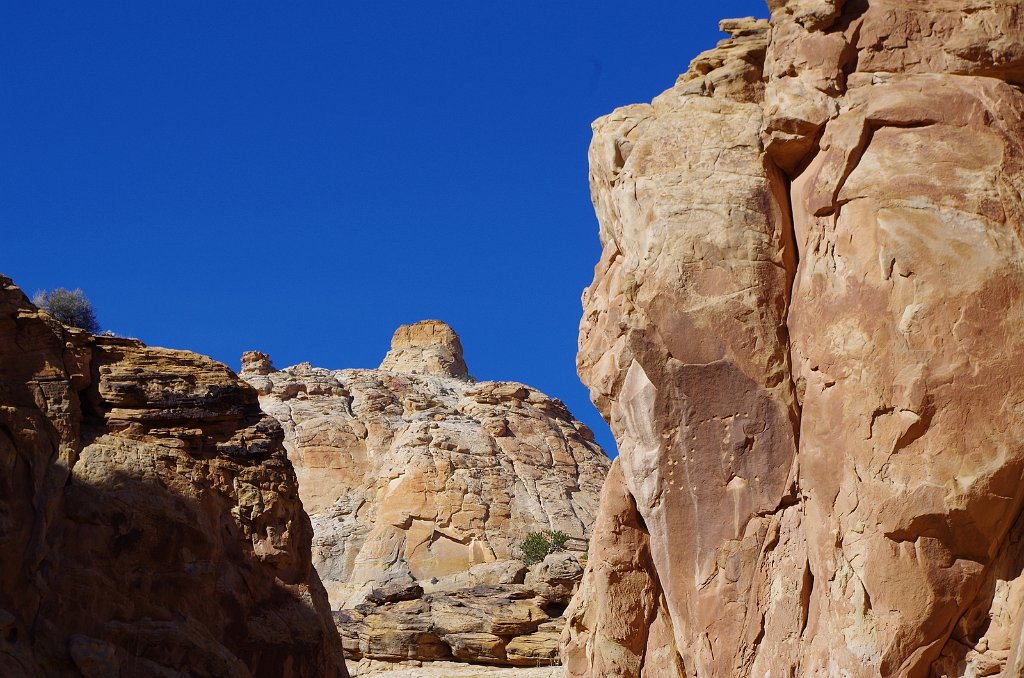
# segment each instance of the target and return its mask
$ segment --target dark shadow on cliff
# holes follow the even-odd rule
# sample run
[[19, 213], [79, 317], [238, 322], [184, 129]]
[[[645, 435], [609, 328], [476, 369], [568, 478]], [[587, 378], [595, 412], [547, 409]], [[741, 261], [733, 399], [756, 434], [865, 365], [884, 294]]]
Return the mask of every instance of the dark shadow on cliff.
[[[228, 495], [195, 482], [193, 496], [176, 491], [157, 473], [137, 475], [117, 470], [96, 479], [73, 476], [63, 496], [63, 517], [55, 522], [56, 544], [37, 573], [43, 584], [38, 611], [5, 626], [0, 618], [0, 667], [15, 667], [1, 656], [31, 658], [36, 670], [19, 675], [94, 676], [192, 675], [197, 676], [283, 676], [338, 675], [340, 640], [329, 642], [327, 635], [338, 636], [329, 616], [316, 609], [306, 586], [273, 576], [283, 555], [273, 553], [232, 517], [238, 506]], [[309, 530], [307, 517], [301, 511], [293, 519], [306, 522], [295, 526], [296, 535]]]

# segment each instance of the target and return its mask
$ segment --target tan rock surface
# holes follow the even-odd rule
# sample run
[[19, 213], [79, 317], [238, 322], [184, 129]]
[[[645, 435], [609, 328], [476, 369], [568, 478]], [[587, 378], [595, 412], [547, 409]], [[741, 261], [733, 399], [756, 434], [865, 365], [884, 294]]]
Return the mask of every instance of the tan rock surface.
[[[1018, 406], [1024, 307], [1024, 96], [1020, 89], [1021, 4], [1017, 2], [834, 2], [772, 1], [771, 32], [749, 19], [723, 25], [734, 36], [693, 62], [690, 72], [651, 104], [625, 107], [594, 123], [590, 180], [605, 250], [585, 299], [578, 368], [618, 439], [621, 457], [607, 484], [582, 590], [570, 613], [565, 661], [570, 675], [835, 676], [1017, 675], [1024, 664], [1021, 507], [1024, 496], [1024, 425]], [[745, 64], [759, 54], [765, 59], [762, 89]], [[620, 579], [629, 571], [640, 580], [625, 587]]]
[[295, 476], [282, 448], [280, 425], [259, 410], [256, 393], [221, 364], [192, 353], [145, 347], [136, 341], [92, 336], [63, 326], [33, 307], [9, 279], [0, 278], [0, 535], [4, 556], [0, 561], [0, 674], [7, 676], [346, 676], [340, 641], [331, 620], [327, 597], [310, 561], [311, 526], [298, 498]]
[[[510, 584], [481, 584], [476, 586], [425, 593], [415, 583], [406, 587], [412, 596], [399, 595], [396, 587], [374, 590], [362, 604], [335, 613], [336, 622], [344, 640], [346, 655], [352, 660], [370, 659], [394, 661], [417, 660], [458, 660], [476, 663], [521, 666], [549, 666], [559, 663], [559, 643], [564, 621], [562, 615], [571, 594], [545, 595], [559, 580], [543, 578], [542, 571], [534, 577], [536, 585]], [[575, 570], [581, 575], [582, 571], [577, 562]]]
[[448, 661], [424, 662], [413, 661], [393, 663], [364, 660], [354, 665], [352, 676], [372, 676], [376, 678], [562, 678], [562, 667], [527, 667], [505, 668]]
[[434, 320], [427, 320], [408, 325], [403, 325], [396, 330], [391, 343], [391, 348], [380, 366], [381, 371], [404, 372], [453, 377], [468, 377], [468, 369], [463, 358], [463, 351], [459, 337], [446, 323]]
[[[560, 617], [583, 572], [574, 555], [551, 556], [527, 586], [517, 547], [528, 533], [556, 529], [569, 535], [568, 550], [582, 552], [595, 518], [600, 488], [610, 463], [585, 425], [574, 419], [561, 402], [517, 382], [474, 382], [468, 378], [458, 336], [444, 323], [429, 321], [399, 328], [380, 370], [326, 370], [303, 364], [276, 372], [264, 354], [246, 353], [241, 375], [259, 391], [262, 408], [282, 423], [288, 455], [296, 467], [300, 493], [314, 526], [314, 562], [330, 594], [349, 656], [392, 660], [452, 657], [502, 663], [548, 663], [557, 658], [557, 631], [536, 635], [540, 624]], [[532, 635], [517, 646], [511, 658], [504, 651], [510, 639]], [[454, 359], [441, 368], [437, 355], [449, 355]]]
[[[562, 639], [566, 676], [683, 676], [674, 639], [671, 634], [662, 633], [653, 639], [650, 632], [661, 631], [666, 611], [650, 550], [650, 538], [638, 514], [635, 502], [625, 486], [620, 461], [615, 460], [602, 491], [600, 509], [583, 581], [566, 614], [567, 621]], [[665, 653], [668, 661], [654, 658], [657, 653]]]

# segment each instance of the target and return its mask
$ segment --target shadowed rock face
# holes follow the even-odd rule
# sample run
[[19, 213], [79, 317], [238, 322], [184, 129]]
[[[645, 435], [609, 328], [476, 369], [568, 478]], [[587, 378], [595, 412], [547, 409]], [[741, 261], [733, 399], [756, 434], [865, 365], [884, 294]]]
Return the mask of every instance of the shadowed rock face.
[[346, 676], [340, 641], [332, 622], [326, 595], [310, 560], [311, 526], [299, 500], [295, 475], [283, 449], [279, 424], [260, 411], [255, 392], [223, 365], [189, 352], [144, 347], [137, 341], [93, 336], [61, 325], [31, 305], [9, 279], [0, 277], [0, 608], [0, 674], [7, 676]]
[[[582, 553], [595, 518], [599, 492], [610, 462], [587, 427], [570, 414], [562, 402], [515, 382], [475, 382], [469, 379], [458, 336], [445, 323], [427, 321], [399, 328], [380, 370], [326, 370], [303, 364], [277, 371], [264, 353], [245, 353], [241, 376], [259, 391], [262, 408], [283, 424], [286, 446], [299, 478], [299, 490], [314, 527], [314, 561], [338, 614], [348, 657], [391, 660], [452, 658], [503, 664], [549, 664], [557, 660], [562, 613], [583, 571], [572, 556], [577, 571], [569, 578], [541, 568], [527, 575], [517, 548], [528, 533], [555, 529], [569, 535], [567, 550]], [[400, 590], [396, 597], [375, 592]], [[466, 608], [457, 616], [451, 607]]]
[[[585, 299], [577, 367], [619, 441], [620, 457], [603, 494], [587, 571], [564, 637], [569, 675], [673, 676], [850, 675], [1018, 675], [1024, 666], [1021, 521], [1024, 426], [1021, 414], [1024, 304], [1024, 95], [1021, 91], [1022, 4], [1017, 2], [771, 1], [772, 21], [731, 20], [721, 25], [732, 36], [698, 58], [672, 88], [647, 105], [628, 106], [594, 122], [590, 181], [605, 250]], [[632, 567], [641, 581], [626, 589], [617, 578]], [[623, 617], [644, 620], [632, 632]]]

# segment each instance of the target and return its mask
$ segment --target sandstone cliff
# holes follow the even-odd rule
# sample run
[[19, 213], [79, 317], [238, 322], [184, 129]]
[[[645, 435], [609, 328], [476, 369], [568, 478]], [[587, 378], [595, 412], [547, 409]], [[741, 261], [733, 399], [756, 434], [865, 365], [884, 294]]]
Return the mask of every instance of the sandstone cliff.
[[299, 500], [295, 475], [283, 449], [280, 425], [260, 411], [256, 393], [223, 365], [193, 353], [146, 347], [137, 341], [94, 336], [62, 326], [32, 305], [9, 279], [0, 277], [0, 600], [0, 676], [24, 676], [346, 676], [340, 640], [331, 619], [327, 596], [310, 562], [311, 526]]
[[573, 418], [562, 402], [515, 382], [475, 382], [469, 375], [458, 336], [444, 322], [426, 321], [399, 328], [379, 369], [326, 370], [303, 364], [278, 371], [264, 354], [252, 352], [243, 356], [242, 376], [259, 391], [262, 408], [283, 424], [286, 448], [299, 477], [299, 491], [314, 526], [314, 562], [339, 614], [349, 657], [393, 660], [455, 658], [496, 663], [525, 664], [557, 662], [561, 615], [583, 570], [573, 561], [528, 573], [518, 558], [517, 546], [530, 531], [559, 530], [569, 535], [569, 551], [583, 552], [597, 510], [598, 494], [610, 463], [586, 426]]
[[569, 676], [898, 676], [1021, 675], [1024, 665], [1023, 418], [1024, 300], [1024, 5], [1012, 1], [772, 0], [770, 21], [723, 21], [730, 38], [695, 59], [676, 85], [649, 104], [624, 107], [595, 122], [590, 154], [592, 191], [604, 251], [584, 300], [578, 369], [617, 437], [621, 452], [604, 487], [589, 566], [563, 639]]

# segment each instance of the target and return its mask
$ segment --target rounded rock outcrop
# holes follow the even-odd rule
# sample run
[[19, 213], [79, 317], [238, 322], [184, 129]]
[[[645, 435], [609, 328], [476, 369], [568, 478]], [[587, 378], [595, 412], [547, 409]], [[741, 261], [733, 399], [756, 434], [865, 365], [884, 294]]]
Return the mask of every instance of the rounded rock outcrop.
[[407, 325], [400, 326], [393, 335], [390, 349], [379, 368], [385, 371], [464, 378], [469, 376], [468, 368], [463, 358], [463, 351], [460, 338], [448, 324], [437, 320], [426, 320]]
[[283, 448], [281, 425], [261, 411], [255, 392], [224, 365], [194, 353], [145, 346], [137, 340], [100, 336], [64, 326], [34, 307], [7, 277], [0, 276], [0, 494], [0, 676], [319, 676], [340, 678], [348, 675], [326, 593], [311, 563], [312, 528], [299, 498], [295, 474]]

